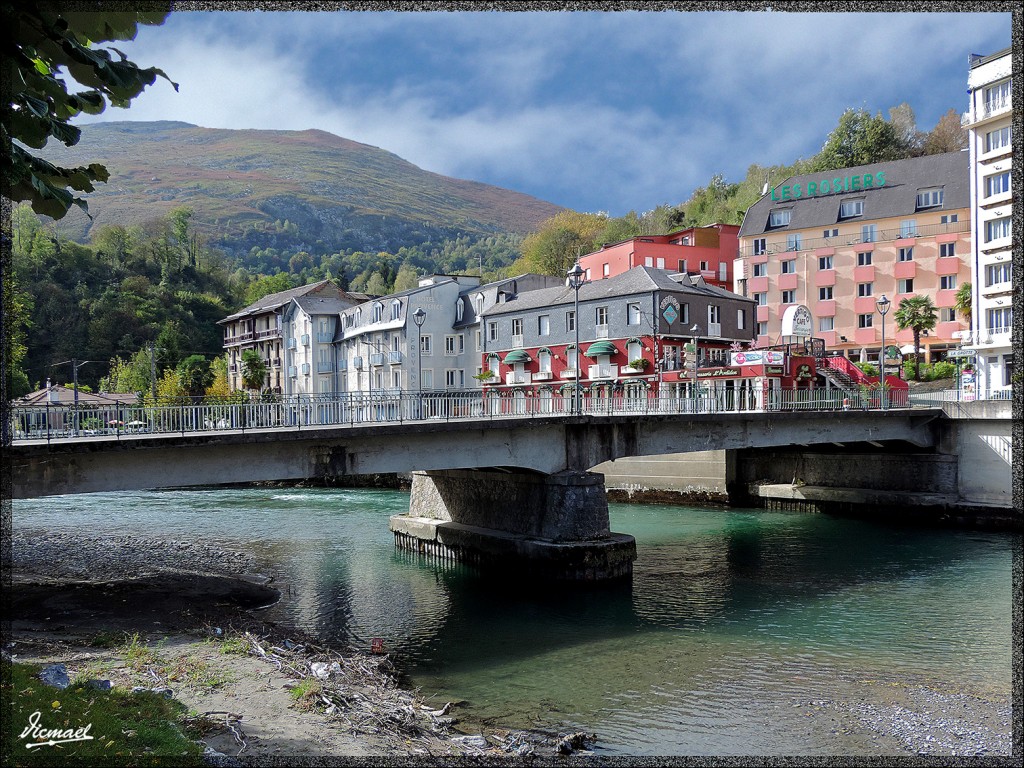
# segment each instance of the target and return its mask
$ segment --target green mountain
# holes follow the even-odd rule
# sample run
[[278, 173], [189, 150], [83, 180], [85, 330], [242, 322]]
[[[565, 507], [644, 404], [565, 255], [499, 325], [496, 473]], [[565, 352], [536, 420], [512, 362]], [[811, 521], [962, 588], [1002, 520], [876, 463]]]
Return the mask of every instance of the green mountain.
[[39, 153], [45, 158], [64, 167], [99, 162], [107, 166], [111, 179], [86, 196], [92, 220], [75, 209], [59, 224], [63, 236], [83, 242], [106, 224], [133, 225], [161, 217], [185, 205], [195, 210], [194, 222], [208, 244], [236, 257], [254, 247], [325, 253], [350, 249], [373, 252], [466, 235], [525, 234], [537, 229], [541, 222], [559, 212], [560, 207], [517, 192], [425, 171], [389, 152], [317, 130], [291, 131], [207, 129], [181, 122], [113, 122], [83, 126], [80, 143], [70, 149], [62, 146]]

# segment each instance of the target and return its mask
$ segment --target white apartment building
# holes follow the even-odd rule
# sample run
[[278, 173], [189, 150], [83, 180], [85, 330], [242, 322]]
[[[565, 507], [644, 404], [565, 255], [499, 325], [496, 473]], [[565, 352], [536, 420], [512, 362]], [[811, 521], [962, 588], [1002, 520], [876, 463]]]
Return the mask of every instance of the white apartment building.
[[965, 334], [964, 345], [976, 350], [977, 390], [982, 393], [1010, 386], [1013, 369], [1012, 330], [1012, 148], [1012, 48], [986, 56], [971, 55], [968, 79], [969, 106], [961, 121], [969, 133], [972, 229], [973, 233], [972, 276], [972, 328], [969, 335]]

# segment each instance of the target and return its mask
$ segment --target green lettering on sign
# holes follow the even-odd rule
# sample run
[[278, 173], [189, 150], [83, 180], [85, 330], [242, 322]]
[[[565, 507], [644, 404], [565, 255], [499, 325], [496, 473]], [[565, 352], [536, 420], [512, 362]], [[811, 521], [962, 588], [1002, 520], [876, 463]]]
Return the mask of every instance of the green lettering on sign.
[[814, 181], [808, 181], [805, 186], [799, 183], [771, 188], [771, 201], [782, 201], [805, 197], [812, 197], [856, 191], [881, 187], [885, 185], [886, 180], [884, 171], [873, 174], [866, 174], [855, 176], [824, 178]]

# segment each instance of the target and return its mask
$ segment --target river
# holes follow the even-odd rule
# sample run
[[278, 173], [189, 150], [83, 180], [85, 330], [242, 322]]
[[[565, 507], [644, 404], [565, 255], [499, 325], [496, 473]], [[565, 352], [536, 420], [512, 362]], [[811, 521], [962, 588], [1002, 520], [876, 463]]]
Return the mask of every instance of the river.
[[308, 631], [327, 643], [366, 648], [379, 637], [422, 694], [438, 702], [461, 701], [460, 720], [494, 727], [581, 730], [598, 735], [599, 752], [610, 755], [773, 755], [871, 753], [871, 741], [850, 733], [813, 702], [855, 706], [874, 685], [920, 686], [999, 699], [1010, 696], [1014, 552], [1022, 547], [1019, 534], [913, 528], [813, 514], [661, 505], [610, 504], [612, 530], [636, 536], [638, 554], [632, 582], [601, 586], [541, 587], [522, 583], [514, 570], [484, 579], [468, 567], [433, 563], [395, 550], [386, 518], [408, 509], [408, 494], [397, 491], [263, 488], [97, 494], [14, 501], [12, 524], [94, 535], [128, 533], [244, 545], [272, 562], [283, 599], [266, 610], [267, 618]]

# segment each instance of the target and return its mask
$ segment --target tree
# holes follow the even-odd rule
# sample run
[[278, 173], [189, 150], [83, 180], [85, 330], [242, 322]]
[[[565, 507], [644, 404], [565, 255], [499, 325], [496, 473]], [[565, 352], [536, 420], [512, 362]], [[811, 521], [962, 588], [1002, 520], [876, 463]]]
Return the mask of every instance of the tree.
[[515, 272], [532, 272], [545, 275], [563, 277], [578, 257], [593, 251], [598, 245], [597, 240], [607, 224], [607, 216], [602, 214], [583, 214], [572, 211], [562, 211], [544, 222], [539, 230], [525, 238], [522, 245], [523, 256], [512, 266]]
[[[135, 38], [139, 24], [160, 25], [168, 17], [169, 11], [76, 11], [56, 2], [22, 3], [3, 2], [2, 23], [8, 36], [3, 58], [3, 80], [7, 97], [3, 105], [2, 120], [3, 159], [2, 170], [4, 194], [13, 201], [29, 201], [34, 211], [60, 220], [73, 203], [88, 213], [87, 203], [69, 191], [94, 192], [93, 182], [104, 182], [110, 177], [106, 168], [97, 163], [75, 168], [62, 168], [36, 157], [17, 143], [34, 150], [43, 148], [51, 137], [70, 147], [78, 143], [81, 131], [69, 122], [81, 113], [100, 114], [108, 104], [124, 108], [160, 75], [178, 88], [159, 68], [141, 69], [114, 48], [93, 48], [98, 44]], [[64, 71], [87, 90], [68, 94]]]
[[911, 148], [894, 124], [886, 121], [880, 114], [872, 117], [867, 110], [850, 108], [843, 113], [836, 128], [830, 133], [822, 149], [813, 160], [811, 172], [820, 172], [905, 158], [909, 156]]
[[287, 273], [281, 272], [274, 275], [262, 275], [252, 282], [246, 287], [243, 301], [246, 306], [252, 304], [268, 295], [284, 291], [294, 287], [293, 278]]
[[204, 393], [207, 398], [215, 399], [221, 401], [227, 401], [231, 396], [231, 392], [228, 371], [228, 360], [226, 355], [216, 357], [210, 364], [209, 368], [211, 377], [211, 380]]
[[956, 110], [951, 108], [941, 117], [933, 130], [924, 137], [923, 144], [924, 154], [935, 154], [959, 151], [968, 148], [968, 134], [962, 125], [960, 115]]
[[129, 361], [119, 357], [112, 358], [110, 362], [108, 375], [100, 380], [100, 389], [105, 392], [112, 393], [132, 393], [141, 394], [149, 392], [152, 387], [150, 353], [146, 350], [139, 350]]
[[923, 140], [923, 135], [917, 128], [915, 115], [913, 109], [906, 101], [889, 109], [889, 121], [895, 129], [897, 137], [907, 148], [910, 156], [915, 156], [921, 153], [921, 147]]
[[956, 313], [968, 321], [969, 327], [972, 319], [972, 308], [973, 291], [971, 282], [965, 282], [960, 285], [954, 297], [954, 306]]
[[265, 363], [259, 352], [253, 349], [247, 349], [241, 354], [242, 376], [242, 382], [244, 387], [249, 390], [260, 390], [264, 385], [267, 371]]
[[201, 397], [213, 382], [214, 376], [209, 362], [203, 355], [190, 355], [182, 360], [177, 366], [176, 371], [181, 385], [190, 397]]
[[410, 263], [406, 262], [402, 264], [397, 273], [393, 290], [397, 293], [418, 287], [418, 275], [416, 269]]
[[920, 381], [920, 338], [923, 331], [933, 331], [937, 321], [937, 310], [930, 296], [912, 296], [901, 300], [894, 316], [897, 325], [900, 330], [905, 330], [909, 329], [913, 331], [915, 355], [915, 381]]

